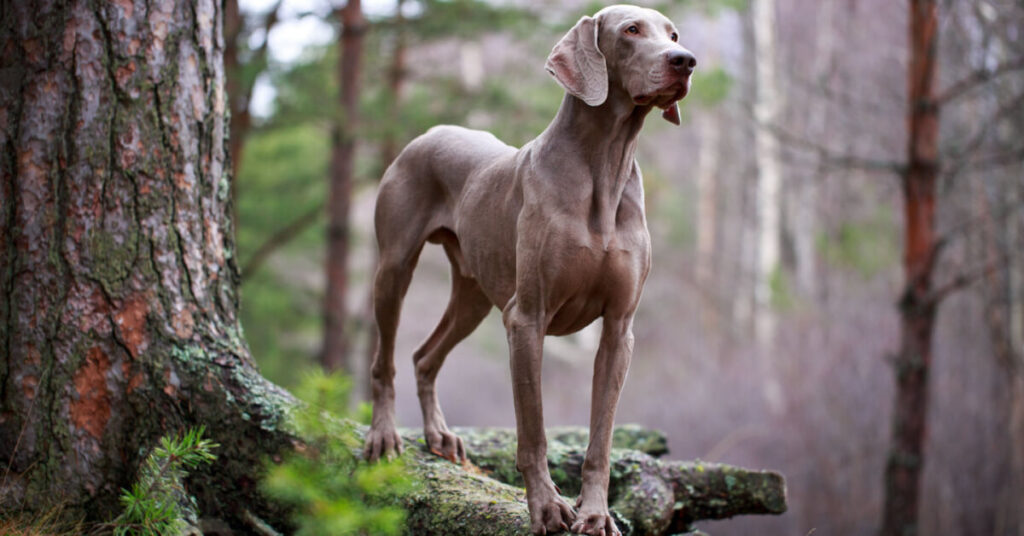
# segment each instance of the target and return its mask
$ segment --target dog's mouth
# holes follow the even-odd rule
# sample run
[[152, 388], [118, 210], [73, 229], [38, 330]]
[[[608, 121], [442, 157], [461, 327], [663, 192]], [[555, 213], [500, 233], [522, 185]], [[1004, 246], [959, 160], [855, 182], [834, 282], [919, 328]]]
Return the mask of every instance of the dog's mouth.
[[639, 106], [652, 105], [662, 109], [666, 109], [685, 97], [689, 91], [689, 77], [687, 76], [652, 93], [633, 97], [634, 103]]

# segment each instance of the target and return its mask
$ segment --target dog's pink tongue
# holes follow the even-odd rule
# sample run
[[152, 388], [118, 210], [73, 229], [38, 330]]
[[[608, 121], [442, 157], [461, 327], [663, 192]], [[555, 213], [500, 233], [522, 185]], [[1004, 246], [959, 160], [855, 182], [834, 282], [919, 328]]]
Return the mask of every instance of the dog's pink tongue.
[[663, 110], [662, 117], [666, 120], [676, 125], [681, 125], [679, 110], [678, 105], [675, 101]]

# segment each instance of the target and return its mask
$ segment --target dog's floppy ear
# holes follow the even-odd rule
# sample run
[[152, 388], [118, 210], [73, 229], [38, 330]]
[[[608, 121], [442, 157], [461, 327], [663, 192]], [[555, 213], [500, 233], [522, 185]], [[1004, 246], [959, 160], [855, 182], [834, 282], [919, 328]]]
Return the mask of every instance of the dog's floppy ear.
[[598, 106], [606, 100], [608, 92], [608, 77], [605, 57], [598, 48], [598, 20], [585, 15], [575, 25], [554, 47], [547, 59], [545, 67], [567, 92], [579, 98], [591, 106]]

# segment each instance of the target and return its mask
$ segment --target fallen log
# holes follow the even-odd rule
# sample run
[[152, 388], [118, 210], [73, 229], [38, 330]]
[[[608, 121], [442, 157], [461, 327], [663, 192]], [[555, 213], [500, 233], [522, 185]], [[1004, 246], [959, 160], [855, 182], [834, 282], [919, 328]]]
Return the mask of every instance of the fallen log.
[[[615, 429], [609, 496], [612, 513], [624, 535], [633, 536], [675, 534], [693, 531], [693, 522], [753, 514], [782, 514], [786, 509], [784, 478], [777, 473], [702, 462], [665, 461], [657, 458], [667, 452], [665, 437], [657, 432], [633, 426]], [[419, 535], [461, 535], [504, 536], [528, 534], [528, 516], [521, 478], [515, 467], [515, 434], [511, 429], [464, 428], [455, 430], [465, 441], [470, 461], [465, 467], [449, 462], [426, 451], [421, 434], [406, 431], [407, 464], [423, 483], [405, 499], [408, 533]], [[580, 477], [587, 439], [586, 430], [577, 428], [550, 429], [548, 436], [548, 460], [552, 477], [572, 505], [580, 487]]]

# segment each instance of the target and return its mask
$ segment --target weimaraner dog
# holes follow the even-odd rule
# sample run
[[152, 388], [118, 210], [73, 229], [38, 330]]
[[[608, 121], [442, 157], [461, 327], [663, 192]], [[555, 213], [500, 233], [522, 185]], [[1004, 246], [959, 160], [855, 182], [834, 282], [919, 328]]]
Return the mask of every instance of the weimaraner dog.
[[[679, 124], [677, 102], [687, 94], [696, 60], [679, 42], [674, 23], [654, 10], [632, 6], [611, 6], [581, 20], [554, 46], [545, 66], [567, 93], [556, 116], [544, 132], [518, 150], [503, 143], [489, 133], [439, 125], [411, 142], [384, 174], [376, 204], [375, 223], [380, 259], [374, 282], [374, 307], [380, 338], [372, 369], [373, 418], [364, 453], [370, 461], [402, 451], [394, 417], [394, 343], [401, 305], [424, 242], [441, 243], [452, 265], [451, 299], [437, 327], [413, 355], [426, 442], [431, 450], [455, 462], [467, 459], [462, 440], [448, 429], [435, 393], [435, 378], [450, 349], [476, 328], [493, 306], [501, 309], [509, 345], [518, 441], [516, 463], [525, 480], [532, 532], [538, 534], [568, 530], [589, 535], [620, 535], [608, 511], [609, 455], [614, 415], [633, 349], [632, 322], [649, 269], [651, 255], [640, 170], [634, 159], [639, 131], [647, 114], [657, 106], [668, 121]], [[602, 333], [594, 367], [589, 444], [582, 470], [582, 490], [574, 509], [562, 499], [548, 472], [540, 385], [543, 336], [576, 332], [602, 316]]]

